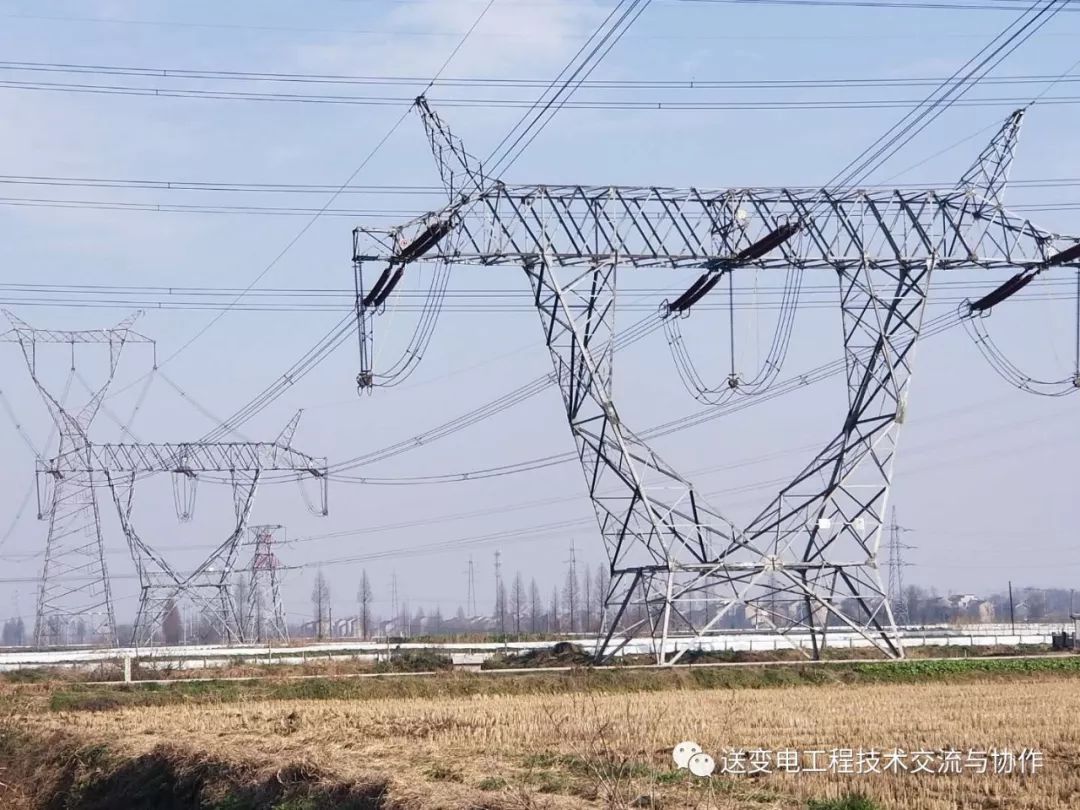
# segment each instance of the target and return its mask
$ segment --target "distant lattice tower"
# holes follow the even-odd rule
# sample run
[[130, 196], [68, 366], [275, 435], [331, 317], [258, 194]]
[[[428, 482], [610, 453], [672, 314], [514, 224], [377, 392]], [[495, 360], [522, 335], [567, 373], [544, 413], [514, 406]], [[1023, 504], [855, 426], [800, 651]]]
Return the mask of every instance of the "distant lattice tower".
[[911, 622], [904, 593], [904, 583], [903, 570], [907, 565], [903, 559], [903, 551], [912, 547], [902, 542], [901, 535], [908, 530], [898, 524], [895, 507], [893, 506], [891, 523], [889, 529], [889, 555], [888, 564], [889, 582], [888, 591], [893, 610], [895, 620], [900, 626]]
[[254, 551], [249, 571], [249, 583], [245, 616], [244, 639], [259, 642], [279, 640], [288, 641], [288, 630], [280, 592], [280, 574], [281, 564], [274, 551], [275, 544], [284, 540], [284, 527], [279, 525], [261, 525], [249, 528]]
[[[42, 571], [37, 595], [34, 646], [52, 646], [83, 641], [88, 637], [116, 644], [115, 618], [103, 545], [99, 508], [95, 491], [101, 480], [91, 470], [79, 471], [67, 476], [41, 476], [43, 458], [38, 458], [38, 517], [49, 522]], [[108, 329], [73, 331], [32, 328], [12, 314], [4, 312], [13, 328], [0, 336], [0, 341], [19, 344], [32, 380], [58, 429], [60, 454], [77, 455], [85, 453], [90, 446], [87, 432], [113, 379], [122, 350], [127, 343], [153, 344], [152, 340], [131, 330], [135, 315]], [[39, 365], [39, 348], [46, 344], [71, 346], [71, 370], [65, 393], [76, 376], [76, 346], [96, 346], [108, 348], [108, 366], [104, 381], [95, 388], [85, 382], [89, 397], [76, 407], [68, 405], [65, 395], [55, 396], [43, 379]]]

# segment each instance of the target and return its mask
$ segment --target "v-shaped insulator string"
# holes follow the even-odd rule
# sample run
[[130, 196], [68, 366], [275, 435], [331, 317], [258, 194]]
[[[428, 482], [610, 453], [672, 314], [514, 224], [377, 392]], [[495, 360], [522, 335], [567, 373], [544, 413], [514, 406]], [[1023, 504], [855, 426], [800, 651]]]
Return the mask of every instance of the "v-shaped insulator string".
[[1077, 275], [1074, 368], [1069, 375], [1053, 380], [1042, 379], [1024, 371], [1006, 355], [990, 335], [987, 324], [992, 307], [1001, 303], [1022, 289], [1035, 275], [1015, 276], [987, 296], [973, 303], [968, 302], [961, 306], [962, 321], [966, 331], [983, 357], [994, 371], [1009, 384], [1020, 390], [1030, 394], [1047, 397], [1062, 397], [1080, 392], [1080, 270]]
[[794, 327], [804, 275], [798, 268], [790, 268], [787, 275], [777, 323], [767, 355], [752, 377], [745, 378], [740, 375], [735, 360], [737, 355], [735, 347], [734, 308], [729, 305], [730, 332], [732, 363], [727, 377], [718, 384], [710, 385], [705, 382], [691, 356], [681, 329], [681, 317], [674, 314], [664, 319], [664, 330], [673, 361], [685, 387], [696, 400], [705, 404], [720, 404], [740, 396], [755, 396], [769, 391], [784, 365]]

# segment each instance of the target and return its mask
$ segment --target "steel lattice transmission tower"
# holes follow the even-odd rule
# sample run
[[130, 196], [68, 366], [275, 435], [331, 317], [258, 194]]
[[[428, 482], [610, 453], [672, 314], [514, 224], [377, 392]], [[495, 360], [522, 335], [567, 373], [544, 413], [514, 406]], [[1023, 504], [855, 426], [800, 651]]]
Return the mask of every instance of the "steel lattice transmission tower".
[[901, 541], [902, 533], [910, 531], [898, 524], [895, 505], [891, 513], [891, 522], [889, 528], [889, 553], [888, 560], [889, 580], [888, 593], [897, 624], [904, 625], [911, 621], [904, 593], [904, 579], [903, 570], [907, 565], [903, 559], [903, 551], [913, 548]]
[[258, 642], [289, 641], [288, 628], [280, 591], [281, 579], [281, 563], [274, 551], [275, 546], [284, 541], [285, 528], [280, 525], [261, 525], [248, 528], [254, 551], [250, 565], [245, 616], [247, 623], [244, 634], [245, 640]]
[[[448, 205], [396, 228], [356, 228], [353, 244], [361, 341], [371, 341], [367, 322], [413, 261], [518, 267], [528, 279], [610, 563], [611, 582], [597, 656], [610, 655], [635, 634], [652, 636], [658, 662], [672, 662], [720, 627], [737, 604], [789, 639], [808, 640], [811, 655], [820, 658], [830, 632], [838, 628], [861, 636], [888, 656], [904, 655], [880, 570], [879, 555], [898, 437], [906, 416], [909, 385], [932, 276], [958, 268], [1015, 274], [999, 288], [967, 309], [982, 312], [1051, 267], [1080, 265], [1079, 239], [1050, 232], [1006, 210], [1001, 201], [1023, 111], [1014, 113], [956, 187], [943, 189], [694, 188], [512, 185], [488, 176], [422, 98], [417, 102], [446, 187], [455, 190]], [[686, 311], [724, 276], [742, 269], [824, 271], [838, 281], [848, 395], [834, 436], [747, 525], [739, 527], [706, 505], [697, 489], [653, 451], [621, 418], [612, 387], [617, 274], [643, 269], [699, 268], [699, 281], [666, 308], [669, 316]], [[371, 290], [364, 290], [363, 266], [371, 261], [385, 264]], [[692, 608], [704, 591], [715, 594], [707, 619], [698, 618]], [[370, 386], [373, 369], [363, 364], [358, 381]]]
[[[72, 626], [80, 623], [87, 633], [116, 644], [115, 620], [95, 487], [99, 481], [94, 471], [86, 470], [66, 478], [38, 477], [38, 518], [49, 523], [35, 613], [34, 640], [35, 646], [67, 644]], [[0, 336], [0, 341], [19, 344], [32, 381], [55, 423], [59, 437], [59, 453], [75, 457], [86, 455], [89, 445], [88, 432], [116, 372], [122, 350], [127, 343], [153, 344], [152, 340], [130, 329], [137, 315], [131, 316], [110, 329], [71, 331], [32, 328], [13, 314], [4, 312], [13, 328]], [[108, 348], [107, 372], [96, 388], [88, 384], [88, 399], [71, 408], [50, 390], [38, 368], [38, 349], [47, 344], [71, 346], [71, 373], [76, 374], [76, 347], [95, 346]]]
[[[315, 479], [320, 487], [321, 505], [316, 514], [327, 514], [327, 467], [325, 459], [318, 459], [291, 448], [295, 418], [275, 442], [94, 444], [87, 442], [79, 449], [66, 451], [38, 466], [39, 480], [65, 481], [90, 476], [104, 481], [110, 492], [142, 587], [139, 607], [133, 631], [133, 644], [150, 644], [168, 608], [186, 595], [213, 623], [223, 639], [246, 641], [245, 631], [230, 589], [241, 541], [245, 535], [258, 487], [263, 480], [292, 480]], [[168, 474], [193, 481], [202, 477], [231, 489], [235, 516], [225, 539], [190, 573], [183, 574], [166, 561], [161, 544], [146, 541], [136, 529], [133, 514], [135, 485], [155, 474]]]

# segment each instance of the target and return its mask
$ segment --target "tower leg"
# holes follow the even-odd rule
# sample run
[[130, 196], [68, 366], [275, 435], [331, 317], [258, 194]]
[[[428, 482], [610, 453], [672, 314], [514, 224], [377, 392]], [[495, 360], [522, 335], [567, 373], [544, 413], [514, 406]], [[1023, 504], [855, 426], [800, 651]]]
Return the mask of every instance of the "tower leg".
[[229, 587], [241, 539], [245, 531], [261, 475], [256, 471], [244, 480], [234, 479], [235, 528], [226, 539], [196, 570], [186, 577], [180, 575], [150, 546], [142, 540], [134, 529], [131, 514], [135, 475], [121, 479], [108, 478], [108, 482], [141, 584], [141, 597], [132, 642], [137, 645], [151, 644], [169, 606], [186, 596], [209, 617], [224, 640], [245, 640], [245, 629], [241, 624]]
[[751, 612], [768, 617], [783, 634], [808, 636], [811, 656], [822, 657], [831, 625], [861, 636], [888, 656], [902, 658], [903, 650], [880, 573], [878, 557], [899, 433], [904, 421], [908, 388], [934, 262], [907, 265], [895, 272], [864, 266], [840, 270], [841, 297], [849, 408], [839, 433], [748, 527], [745, 533], [759, 545], [767, 545], [775, 561], [775, 586], [753, 595], [749, 601]]
[[115, 623], [98, 507], [92, 476], [86, 472], [55, 482], [46, 513], [49, 523], [44, 560], [37, 598], [34, 640], [35, 646], [48, 646], [104, 640], [109, 646], [116, 645]]
[[762, 555], [720, 516], [705, 508], [692, 487], [622, 423], [613, 400], [612, 381], [616, 266], [614, 262], [583, 268], [561, 268], [542, 262], [526, 266], [545, 337], [610, 564], [611, 584], [606, 600], [605, 618], [595, 652], [599, 660], [621, 650], [631, 638], [647, 632], [653, 639], [653, 650], [660, 663], [668, 659], [668, 637], [677, 633], [695, 636], [698, 630], [686, 605], [704, 581], [720, 591], [716, 600], [722, 615], [741, 599], [762, 571]]

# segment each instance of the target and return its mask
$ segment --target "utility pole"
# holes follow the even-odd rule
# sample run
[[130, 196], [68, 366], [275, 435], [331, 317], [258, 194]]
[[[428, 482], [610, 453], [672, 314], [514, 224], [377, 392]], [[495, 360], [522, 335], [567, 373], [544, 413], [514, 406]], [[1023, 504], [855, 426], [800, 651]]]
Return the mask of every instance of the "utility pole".
[[901, 542], [901, 534], [910, 530], [898, 525], [896, 507], [892, 507], [889, 541], [889, 558], [888, 562], [889, 580], [888, 592], [892, 605], [895, 624], [902, 625], [909, 623], [910, 619], [904, 594], [903, 570], [907, 565], [903, 560], [903, 551], [914, 547]]
[[573, 634], [576, 630], [577, 588], [576, 551], [573, 538], [571, 538], [570, 547], [569, 570], [567, 588], [567, 597], [569, 613], [569, 632]]

